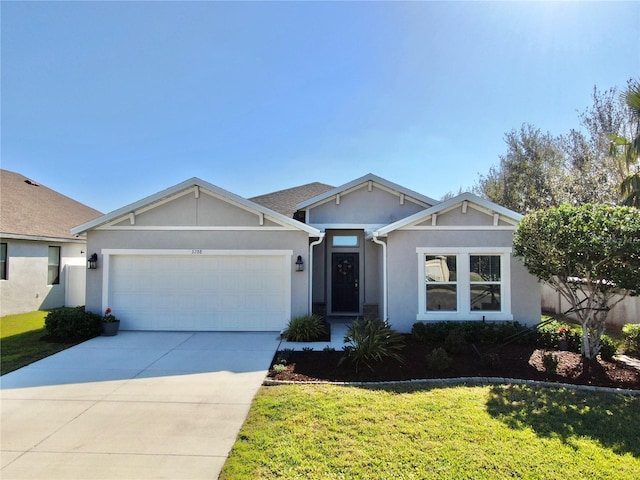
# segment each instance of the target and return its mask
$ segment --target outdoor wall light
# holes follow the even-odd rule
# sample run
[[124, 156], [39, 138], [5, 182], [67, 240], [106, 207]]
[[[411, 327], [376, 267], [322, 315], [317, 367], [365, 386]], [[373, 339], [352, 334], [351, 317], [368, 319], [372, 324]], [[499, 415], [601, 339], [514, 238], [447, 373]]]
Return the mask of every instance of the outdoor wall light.
[[295, 263], [297, 272], [301, 272], [304, 271], [304, 263], [301, 256], [302, 255], [298, 255]]
[[97, 262], [98, 256], [97, 258], [97, 253], [94, 253], [88, 258], [87, 263], [87, 268], [91, 270], [93, 269], [97, 269]]

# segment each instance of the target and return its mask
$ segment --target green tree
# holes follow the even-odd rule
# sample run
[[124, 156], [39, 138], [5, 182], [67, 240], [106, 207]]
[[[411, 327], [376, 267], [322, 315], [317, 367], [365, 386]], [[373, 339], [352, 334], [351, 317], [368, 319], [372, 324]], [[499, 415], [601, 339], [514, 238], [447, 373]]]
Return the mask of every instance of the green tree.
[[625, 138], [632, 133], [637, 134], [637, 121], [616, 88], [601, 91], [594, 87], [591, 106], [578, 114], [579, 128], [570, 130], [567, 134], [554, 136], [526, 123], [518, 130], [513, 130], [505, 135], [507, 152], [499, 158], [499, 164], [491, 168], [487, 175], [481, 175], [473, 190], [485, 198], [522, 213], [567, 203], [577, 205], [588, 203], [603, 203], [616, 204], [621, 203], [620, 184], [628, 173], [621, 162], [610, 155], [610, 136]]
[[[626, 294], [640, 294], [640, 210], [632, 207], [621, 207], [589, 204], [576, 207], [566, 205], [530, 213], [522, 219], [514, 235], [514, 253], [523, 259], [524, 264], [533, 275], [553, 286], [571, 305], [569, 312], [574, 312], [582, 328], [582, 355], [592, 361], [600, 351], [607, 313]], [[614, 294], [622, 294], [618, 300], [614, 300]]]
[[518, 212], [525, 213], [529, 211], [559, 205], [568, 199], [564, 189], [565, 179], [563, 154], [558, 140], [548, 133], [544, 133], [531, 125], [525, 124], [518, 130], [513, 130], [504, 135], [508, 153], [500, 157], [500, 165], [492, 168], [486, 176], [481, 176], [479, 182], [474, 189], [479, 194], [505, 207]]
[[630, 81], [627, 89], [623, 96], [624, 100], [632, 118], [632, 129], [628, 136], [623, 136], [612, 133], [607, 137], [610, 139], [610, 154], [617, 161], [620, 168], [624, 175], [624, 178], [620, 184], [620, 189], [623, 199], [623, 204], [640, 207], [640, 166], [638, 163], [640, 156], [640, 81]]

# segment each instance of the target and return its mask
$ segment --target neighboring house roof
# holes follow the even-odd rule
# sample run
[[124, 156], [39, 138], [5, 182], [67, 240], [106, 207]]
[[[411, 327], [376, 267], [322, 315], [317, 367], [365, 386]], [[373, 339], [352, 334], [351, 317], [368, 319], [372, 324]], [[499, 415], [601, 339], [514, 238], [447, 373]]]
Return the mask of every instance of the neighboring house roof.
[[297, 206], [297, 210], [302, 210], [323, 202], [337, 195], [342, 194], [348, 191], [371, 181], [388, 189], [412, 198], [430, 206], [440, 203], [439, 201], [423, 195], [382, 178], [370, 173], [366, 175], [331, 190], [325, 192], [301, 202]]
[[206, 190], [232, 204], [235, 204], [256, 212], [264, 214], [282, 224], [287, 225], [306, 232], [311, 236], [322, 236], [321, 232], [315, 228], [300, 222], [268, 208], [195, 177], [194, 177], [174, 186], [142, 199], [136, 202], [111, 212], [93, 220], [77, 226], [72, 229], [72, 233], [77, 234], [83, 233], [139, 210], [160, 202], [166, 199], [176, 195], [190, 188], [197, 187]]
[[322, 194], [335, 188], [332, 186], [317, 182], [278, 191], [254, 197], [249, 199], [250, 200], [290, 218], [292, 218], [294, 214], [297, 210], [296, 205], [311, 198]]
[[505, 218], [510, 224], [516, 224], [524, 217], [518, 213], [470, 193], [464, 193], [440, 203], [432, 207], [378, 229], [373, 232], [373, 236], [385, 236], [389, 233], [407, 226], [420, 223], [435, 214], [440, 214], [450, 210], [466, 202], [476, 205], [479, 209], [483, 210], [487, 213], [497, 214]]
[[0, 173], [0, 235], [7, 238], [44, 239], [58, 239], [62, 240], [77, 239], [70, 232], [71, 227], [100, 216], [101, 212], [74, 200], [20, 174], [2, 169]]

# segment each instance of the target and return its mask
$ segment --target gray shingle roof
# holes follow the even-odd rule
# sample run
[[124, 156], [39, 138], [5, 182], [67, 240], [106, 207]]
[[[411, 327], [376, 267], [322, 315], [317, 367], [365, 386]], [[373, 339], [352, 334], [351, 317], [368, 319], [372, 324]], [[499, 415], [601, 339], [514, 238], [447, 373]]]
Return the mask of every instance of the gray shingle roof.
[[270, 193], [251, 198], [249, 200], [282, 214], [290, 218], [292, 218], [297, 209], [296, 206], [297, 204], [321, 194], [333, 189], [334, 187], [323, 183], [315, 182], [296, 187]]
[[20, 174], [6, 170], [0, 170], [0, 234], [7, 234], [30, 237], [40, 237], [70, 239], [76, 238], [70, 233], [70, 228], [102, 215], [102, 213], [55, 191], [43, 185]]

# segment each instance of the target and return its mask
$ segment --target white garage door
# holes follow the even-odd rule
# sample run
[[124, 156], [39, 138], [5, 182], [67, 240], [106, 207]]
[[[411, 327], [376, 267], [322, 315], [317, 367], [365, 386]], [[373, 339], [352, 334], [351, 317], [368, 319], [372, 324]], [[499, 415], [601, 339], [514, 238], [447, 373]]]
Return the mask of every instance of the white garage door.
[[121, 321], [121, 328], [127, 330], [243, 331], [278, 331], [286, 326], [290, 312], [290, 258], [283, 255], [214, 255], [210, 256], [134, 255], [113, 255], [110, 259], [109, 297], [108, 302], [114, 313]]

